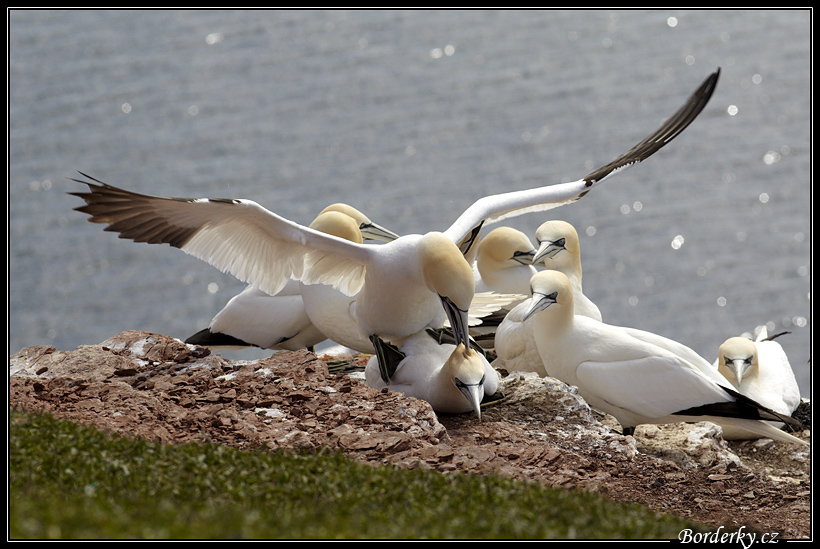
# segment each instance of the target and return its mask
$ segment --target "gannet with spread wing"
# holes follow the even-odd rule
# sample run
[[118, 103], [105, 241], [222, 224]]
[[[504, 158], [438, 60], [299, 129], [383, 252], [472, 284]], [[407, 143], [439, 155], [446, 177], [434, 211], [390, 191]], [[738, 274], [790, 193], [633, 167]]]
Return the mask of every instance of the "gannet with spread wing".
[[473, 270], [462, 254], [469, 253], [482, 226], [529, 212], [550, 209], [579, 199], [604, 180], [648, 158], [682, 132], [704, 108], [713, 93], [720, 69], [710, 75], [661, 128], [607, 165], [574, 182], [487, 196], [476, 201], [444, 232], [433, 231], [422, 235], [406, 235], [381, 245], [358, 244], [299, 225], [268, 210], [253, 201], [241, 199], [173, 198], [145, 195], [113, 187], [81, 173], [87, 180], [75, 180], [90, 187], [88, 193], [71, 193], [84, 199], [87, 205], [75, 209], [90, 215], [89, 221], [107, 225], [106, 230], [137, 242], [168, 243], [272, 295], [280, 291], [290, 279], [298, 279], [307, 284], [330, 284], [348, 295], [359, 293], [355, 313], [359, 328], [366, 337], [387, 340], [399, 347], [404, 339], [428, 327], [440, 327], [449, 319], [457, 344], [469, 342], [467, 314], [475, 291]]

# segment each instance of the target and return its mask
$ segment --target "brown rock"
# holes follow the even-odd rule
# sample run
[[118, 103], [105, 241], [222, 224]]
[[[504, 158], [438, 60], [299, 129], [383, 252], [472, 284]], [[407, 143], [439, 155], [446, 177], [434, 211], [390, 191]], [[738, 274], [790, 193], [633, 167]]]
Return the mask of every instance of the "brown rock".
[[[746, 525], [758, 531], [779, 532], [787, 538], [807, 538], [810, 534], [810, 452], [782, 442], [736, 441], [727, 444], [710, 424], [638, 427], [635, 437], [619, 435], [615, 421], [590, 409], [573, 388], [553, 379], [515, 373], [501, 379], [504, 399], [483, 409], [480, 423], [473, 414], [455, 415], [435, 414], [427, 403], [393, 392], [370, 389], [352, 375], [328, 373], [327, 364], [308, 351], [274, 353], [270, 358], [252, 363], [237, 363], [166, 336], [141, 332], [123, 332], [98, 345], [82, 346], [73, 351], [60, 351], [48, 346], [28, 347], [10, 357], [9, 408], [43, 412], [105, 430], [167, 443], [184, 443], [204, 438], [239, 448], [291, 448], [310, 451], [334, 447], [365, 463], [494, 474], [556, 486], [598, 492], [615, 501], [640, 503], [663, 513], [673, 513], [714, 525]], [[809, 430], [797, 435], [809, 439]]]

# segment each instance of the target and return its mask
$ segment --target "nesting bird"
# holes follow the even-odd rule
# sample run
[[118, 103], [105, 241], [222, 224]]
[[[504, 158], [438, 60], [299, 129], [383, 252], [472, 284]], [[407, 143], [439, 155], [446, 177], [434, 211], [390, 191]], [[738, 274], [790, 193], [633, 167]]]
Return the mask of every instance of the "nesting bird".
[[291, 278], [307, 284], [329, 284], [350, 296], [358, 294], [354, 315], [362, 335], [374, 341], [384, 339], [400, 347], [406, 338], [429, 327], [439, 327], [449, 320], [457, 344], [469, 342], [468, 311], [476, 289], [472, 268], [462, 254], [469, 254], [483, 225], [528, 212], [549, 209], [578, 200], [604, 180], [648, 158], [682, 132], [704, 108], [713, 93], [720, 69], [708, 77], [677, 112], [663, 123], [659, 129], [613, 161], [574, 182], [487, 196], [476, 201], [445, 231], [403, 236], [381, 245], [358, 244], [294, 223], [246, 199], [171, 198], [145, 195], [113, 187], [86, 175], [87, 180], [75, 180], [88, 186], [88, 193], [72, 193], [86, 201], [86, 205], [76, 209], [90, 215], [89, 221], [108, 225], [105, 229], [137, 242], [168, 243], [272, 295], [282, 290]]
[[[791, 416], [800, 404], [800, 391], [788, 358], [780, 344], [768, 337], [768, 333], [764, 325], [754, 342], [746, 337], [731, 337], [720, 345], [716, 362], [717, 369], [737, 391], [781, 414]], [[724, 429], [724, 438], [729, 439], [755, 438], [756, 434], [726, 425]], [[779, 421], [776, 425], [783, 426]]]
[[784, 421], [794, 425], [796, 421], [772, 410], [732, 389], [712, 365], [692, 351], [674, 352], [683, 345], [650, 333], [609, 325], [575, 313], [572, 284], [565, 274], [545, 269], [532, 278], [532, 304], [527, 316], [533, 318], [533, 334], [543, 363], [549, 375], [578, 388], [580, 394], [590, 406], [615, 417], [627, 433], [634, 431], [635, 426], [646, 423], [661, 424], [688, 421], [710, 421], [734, 425], [764, 436], [803, 445], [803, 441], [770, 425], [766, 420]]
[[427, 401], [437, 413], [461, 413], [474, 412], [480, 420], [481, 414], [480, 405], [485, 396], [491, 396], [498, 390], [499, 375], [481, 354], [463, 345], [440, 344], [425, 331], [406, 339], [399, 350], [400, 355], [395, 358], [399, 363], [391, 367], [395, 370], [388, 382], [382, 378], [377, 357], [370, 358], [365, 370], [365, 381], [368, 386], [380, 389], [385, 388]]

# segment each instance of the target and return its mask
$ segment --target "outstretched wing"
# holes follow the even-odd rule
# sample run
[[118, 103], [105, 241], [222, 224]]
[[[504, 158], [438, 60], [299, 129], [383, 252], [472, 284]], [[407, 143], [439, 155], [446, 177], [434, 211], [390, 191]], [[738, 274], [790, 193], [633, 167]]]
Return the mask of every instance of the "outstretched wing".
[[277, 294], [289, 279], [298, 279], [311, 283], [332, 284], [348, 295], [353, 295], [360, 290], [372, 247], [353, 243], [292, 222], [249, 200], [198, 198], [168, 198], [141, 194], [113, 187], [80, 172], [87, 180], [71, 179], [89, 186], [89, 192], [68, 193], [83, 198], [87, 205], [75, 209], [90, 215], [89, 221], [108, 225], [104, 230], [119, 233], [119, 237], [137, 242], [169, 244], [271, 294]]
[[520, 215], [530, 212], [547, 210], [572, 202], [581, 198], [593, 187], [614, 175], [645, 160], [679, 135], [702, 111], [710, 99], [716, 86], [720, 72], [719, 68], [710, 75], [676, 112], [655, 132], [614, 160], [577, 181], [532, 189], [487, 196], [478, 200], [463, 213], [445, 233], [464, 250], [468, 249], [470, 237], [481, 225], [497, 222], [503, 219]]

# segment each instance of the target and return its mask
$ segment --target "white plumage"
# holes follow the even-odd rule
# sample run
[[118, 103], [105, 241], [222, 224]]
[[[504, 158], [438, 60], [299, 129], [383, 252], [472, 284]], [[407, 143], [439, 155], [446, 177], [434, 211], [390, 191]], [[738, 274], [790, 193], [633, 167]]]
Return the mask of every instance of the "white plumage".
[[[351, 318], [344, 318], [353, 299], [332, 288], [321, 285], [320, 291], [312, 292], [323, 295], [315, 297], [310, 294], [308, 302], [314, 304], [320, 298], [322, 309], [317, 311], [316, 304], [312, 308], [319, 322], [313, 322], [306, 307], [305, 295], [302, 282], [290, 279], [279, 293], [271, 295], [252, 285], [230, 300], [226, 305], [213, 319], [208, 327], [188, 338], [185, 342], [205, 346], [215, 350], [241, 348], [252, 346], [274, 350], [294, 350], [310, 348], [328, 338], [325, 333], [346, 335], [354, 332], [360, 340], [357, 325], [350, 326]], [[349, 205], [338, 203], [324, 208], [312, 223], [311, 228], [361, 244], [364, 238], [386, 241], [393, 240], [399, 236], [374, 223], [361, 212]], [[372, 353], [372, 345], [369, 340], [365, 340], [366, 346]], [[329, 326], [325, 319], [334, 320]]]
[[469, 254], [481, 226], [530, 211], [540, 211], [578, 200], [600, 182], [648, 158], [684, 130], [705, 107], [714, 90], [720, 70], [708, 77], [679, 110], [662, 125], [660, 129], [605, 166], [578, 181], [483, 197], [474, 203], [444, 232], [431, 232], [421, 235], [406, 235], [382, 245], [357, 244], [291, 222], [249, 200], [165, 198], [134, 193], [99, 182], [83, 181], [91, 192], [74, 194], [84, 199], [88, 205], [76, 209], [90, 215], [90, 221], [108, 225], [106, 229], [138, 242], [168, 243], [270, 294], [277, 294], [291, 278], [310, 284], [329, 284], [350, 296], [358, 294], [355, 315], [360, 330], [366, 338], [380, 337], [400, 346], [404, 339], [428, 327], [439, 327], [449, 319], [458, 344], [469, 340], [467, 312], [474, 294], [473, 270], [462, 254]]
[[[586, 316], [599, 321], [602, 319], [599, 309], [582, 291], [582, 270], [580, 252], [580, 241], [576, 230], [571, 224], [558, 220], [550, 220], [541, 224], [536, 232], [536, 240], [539, 247], [532, 261], [548, 269], [562, 272], [570, 279], [574, 292], [575, 314]], [[529, 371], [538, 373], [542, 377], [548, 375], [537, 349], [532, 329], [532, 320], [524, 320], [532, 304], [532, 298], [528, 298], [514, 307], [499, 325], [495, 335], [495, 350], [497, 357], [493, 366], [510, 371]], [[529, 280], [527, 286], [529, 294]]]
[[481, 419], [480, 404], [485, 395], [491, 396], [498, 390], [499, 375], [480, 353], [461, 345], [440, 344], [424, 331], [405, 340], [399, 350], [405, 357], [401, 359], [389, 381], [385, 382], [382, 378], [376, 356], [370, 359], [365, 370], [365, 380], [367, 385], [378, 389], [387, 388], [428, 402], [437, 413], [460, 413], [473, 412]]
[[243, 349], [251, 346], [274, 350], [298, 350], [312, 347], [327, 338], [312, 323], [305, 310], [300, 289], [300, 281], [292, 280], [277, 294], [271, 295], [251, 285], [230, 300], [214, 317], [209, 326], [186, 339], [186, 343], [199, 345], [215, 350]]
[[[769, 408], [784, 415], [791, 416], [800, 404], [800, 391], [788, 359], [781, 345], [768, 337], [767, 328], [763, 326], [755, 341], [744, 337], [731, 337], [720, 345], [715, 365], [719, 371], [736, 390]], [[759, 435], [728, 425], [723, 425], [725, 439], [733, 439], [759, 438]], [[778, 421], [775, 426], [783, 426]]]
[[592, 407], [610, 414], [616, 418], [627, 432], [644, 423], [671, 423], [685, 421], [712, 421], [735, 425], [768, 437], [800, 444], [806, 443], [760, 420], [781, 420], [785, 418], [734, 391], [711, 365], [691, 351], [684, 355], [671, 350], [683, 345], [672, 342], [666, 345], [652, 344], [652, 340], [661, 340], [660, 335], [638, 337], [640, 330], [627, 330], [575, 314], [571, 281], [562, 272], [547, 270], [538, 273], [532, 278], [533, 301], [529, 314], [533, 319], [533, 330], [539, 352], [548, 374], [578, 388], [581, 395]]

